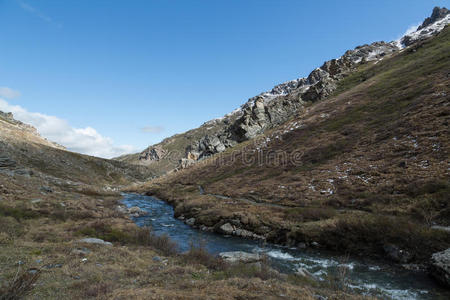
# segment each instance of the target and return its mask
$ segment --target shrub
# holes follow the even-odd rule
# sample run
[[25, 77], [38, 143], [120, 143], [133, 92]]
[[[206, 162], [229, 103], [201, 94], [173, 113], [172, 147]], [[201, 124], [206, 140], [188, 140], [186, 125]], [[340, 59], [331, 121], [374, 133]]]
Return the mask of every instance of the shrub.
[[149, 246], [161, 252], [166, 255], [174, 255], [178, 253], [178, 249], [177, 244], [170, 239], [167, 235], [158, 236], [152, 231], [150, 227], [142, 227], [144, 228], [137, 227], [131, 230], [126, 231], [121, 229], [110, 227], [112, 226], [99, 221], [91, 224], [77, 231], [77, 234], [99, 238], [106, 241], [124, 244], [131, 244], [145, 246]]
[[287, 216], [289, 219], [302, 222], [315, 221], [332, 218], [336, 215], [335, 209], [324, 207], [297, 207], [299, 208], [294, 208], [287, 210]]
[[42, 272], [39, 270], [33, 270], [33, 272], [27, 271], [22, 271], [20, 275], [16, 276], [14, 280], [8, 285], [0, 289], [0, 300], [15, 300], [21, 299], [28, 294], [34, 287], [34, 285]]
[[347, 216], [339, 220], [334, 227], [325, 228], [319, 235], [320, 243], [333, 249], [355, 253], [367, 250], [384, 254], [383, 246], [387, 244], [394, 244], [403, 249], [407, 250], [419, 260], [428, 259], [431, 254], [448, 248], [450, 244], [450, 234], [434, 230], [416, 223], [404, 218], [375, 215], [356, 215], [354, 216]]
[[0, 205], [0, 216], [6, 216], [4, 217], [10, 216], [14, 218], [18, 221], [23, 220], [37, 218], [39, 217], [39, 214], [35, 211], [21, 207], [9, 207], [4, 205]]
[[211, 254], [207, 251], [203, 242], [196, 244], [191, 241], [189, 251], [183, 254], [183, 260], [188, 263], [195, 264], [200, 264], [205, 266], [210, 269], [217, 270], [225, 268], [225, 263], [222, 259]]

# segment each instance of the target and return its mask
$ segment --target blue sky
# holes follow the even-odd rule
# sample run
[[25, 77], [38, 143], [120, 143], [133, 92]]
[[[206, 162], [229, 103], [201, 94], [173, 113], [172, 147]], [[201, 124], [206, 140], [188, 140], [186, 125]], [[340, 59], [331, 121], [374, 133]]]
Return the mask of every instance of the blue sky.
[[[434, 6], [449, 6], [449, 1], [397, 0], [359, 1], [229, 0], [152, 1], [34, 0], [0, 0], [0, 87], [18, 92], [14, 95], [3, 96], [3, 107], [13, 107], [21, 115], [18, 107], [26, 112], [37, 112], [36, 119], [54, 116], [64, 121], [64, 130], [73, 130], [73, 136], [66, 141], [72, 150], [108, 157], [121, 152], [140, 150], [166, 137], [198, 126], [210, 119], [222, 116], [243, 104], [247, 99], [271, 88], [278, 83], [304, 76], [327, 60], [342, 55], [345, 51], [358, 45], [380, 40], [393, 40], [402, 35], [410, 26], [419, 24], [429, 15]], [[116, 147], [108, 153], [101, 150], [95, 152], [88, 146], [75, 147], [77, 136], [92, 133], [94, 139], [106, 139], [99, 147]]]

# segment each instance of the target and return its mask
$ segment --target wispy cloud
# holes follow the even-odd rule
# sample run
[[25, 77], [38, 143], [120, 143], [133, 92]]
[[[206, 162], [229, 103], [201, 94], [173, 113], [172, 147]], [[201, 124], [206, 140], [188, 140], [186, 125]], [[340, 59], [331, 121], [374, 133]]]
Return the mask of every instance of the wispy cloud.
[[141, 128], [141, 131], [147, 133], [151, 133], [156, 134], [160, 133], [164, 131], [164, 127], [160, 126], [148, 126]]
[[0, 97], [7, 98], [7, 99], [11, 99], [19, 97], [21, 94], [19, 91], [11, 89], [12, 88], [6, 87], [0, 87]]
[[55, 22], [52, 18], [45, 14], [35, 7], [21, 0], [17, 0], [17, 2], [21, 8], [30, 13], [41, 19], [46, 22], [54, 25], [59, 28], [63, 27], [62, 26], [60, 23]]
[[30, 112], [20, 106], [9, 104], [6, 100], [0, 99], [0, 111], [8, 112], [12, 112], [15, 118], [25, 123], [33, 125], [43, 137], [62, 145], [72, 151], [95, 156], [107, 158], [116, 157], [128, 153], [136, 152], [138, 149], [130, 145], [115, 145], [111, 138], [103, 136], [92, 127], [78, 128], [71, 127], [67, 121], [57, 117], [34, 112]]
[[422, 23], [417, 23], [419, 24], [416, 24], [409, 26], [407, 30], [401, 35], [395, 40], [399, 40], [403, 37], [412, 33], [416, 31], [417, 29], [421, 24]]

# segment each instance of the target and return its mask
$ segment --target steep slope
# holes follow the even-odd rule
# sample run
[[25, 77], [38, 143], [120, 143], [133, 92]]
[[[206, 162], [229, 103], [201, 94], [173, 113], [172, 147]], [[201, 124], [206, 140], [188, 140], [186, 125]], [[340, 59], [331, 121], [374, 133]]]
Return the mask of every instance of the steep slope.
[[448, 126], [449, 122], [450, 84], [448, 73], [450, 69], [450, 28], [446, 28], [433, 38], [418, 42], [382, 61], [368, 62], [358, 65], [357, 70], [337, 83], [334, 95], [307, 107], [287, 123], [267, 131], [256, 139], [242, 143], [222, 153], [186, 169], [162, 178], [138, 189], [165, 199], [175, 206], [176, 215], [194, 219], [196, 226], [223, 233], [256, 238], [297, 246], [314, 245], [345, 252], [386, 256], [400, 263], [414, 262], [425, 263], [433, 253], [450, 247], [450, 233], [429, 227], [437, 224], [447, 226], [450, 219], [448, 158], [450, 150]]
[[129, 155], [117, 158], [130, 163], [148, 165], [158, 173], [162, 174], [175, 168], [183, 168], [214, 154], [222, 152], [242, 142], [253, 138], [287, 121], [303, 111], [308, 106], [333, 94], [341, 80], [353, 73], [360, 66], [368, 62], [381, 61], [406, 47], [430, 37], [442, 30], [446, 24], [450, 23], [450, 15], [448, 9], [436, 7], [433, 11], [432, 16], [426, 19], [416, 31], [403, 37], [397, 41], [387, 42], [376, 42], [369, 45], [363, 45], [348, 51], [338, 59], [332, 59], [310, 73], [308, 77], [296, 79], [276, 86], [271, 90], [250, 99], [240, 108], [221, 118], [209, 121], [198, 128], [166, 139], [161, 143], [150, 147], [138, 154]]

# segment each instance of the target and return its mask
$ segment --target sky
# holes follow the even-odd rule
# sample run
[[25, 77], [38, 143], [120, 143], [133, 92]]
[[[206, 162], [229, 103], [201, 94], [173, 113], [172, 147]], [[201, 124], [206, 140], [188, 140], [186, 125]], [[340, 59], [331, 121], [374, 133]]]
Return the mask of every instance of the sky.
[[327, 60], [341, 56], [346, 51], [359, 45], [381, 40], [389, 41], [397, 39], [413, 26], [420, 24], [431, 12], [434, 6], [450, 6], [450, 1], [428, 0], [344, 0], [340, 1], [260, 0], [134, 0], [130, 1], [108, 0], [0, 0], [0, 110], [13, 112], [18, 119], [36, 126], [43, 136], [61, 144], [73, 151], [109, 158], [126, 153], [137, 152], [170, 136], [196, 127], [211, 119], [223, 116], [243, 104], [250, 98], [280, 83], [304, 76]]

